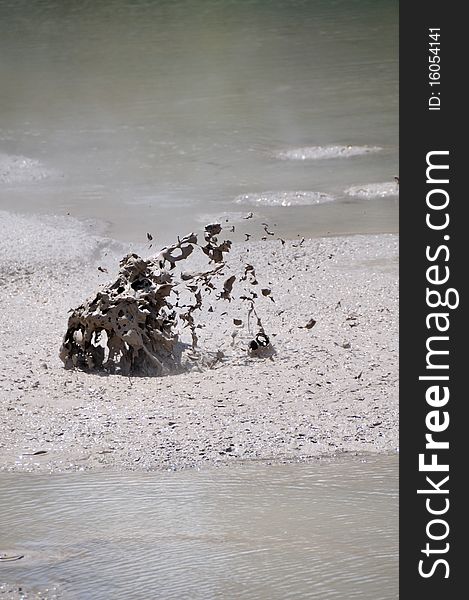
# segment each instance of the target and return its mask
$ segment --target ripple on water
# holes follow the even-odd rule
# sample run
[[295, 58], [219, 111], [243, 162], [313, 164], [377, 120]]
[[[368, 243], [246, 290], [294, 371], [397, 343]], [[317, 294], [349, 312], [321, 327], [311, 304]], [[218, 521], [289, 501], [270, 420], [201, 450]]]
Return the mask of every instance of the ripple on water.
[[275, 156], [282, 160], [318, 160], [338, 158], [345, 158], [373, 153], [381, 151], [382, 147], [374, 146], [336, 145], [329, 145], [325, 146], [310, 146], [293, 148], [277, 152]]
[[370, 198], [375, 198], [394, 197], [399, 195], [399, 185], [395, 182], [385, 182], [383, 183], [375, 183], [358, 186], [352, 186], [345, 190], [346, 194], [353, 197]]
[[19, 155], [9, 155], [0, 153], [0, 183], [6, 184], [25, 183], [32, 183], [55, 176], [57, 174], [52, 170], [48, 169], [38, 160]]
[[234, 202], [238, 204], [246, 204], [258, 206], [276, 207], [279, 206], [283, 207], [298, 206], [315, 205], [333, 201], [334, 197], [327, 193], [312, 191], [265, 191], [267, 192], [242, 194], [236, 197]]

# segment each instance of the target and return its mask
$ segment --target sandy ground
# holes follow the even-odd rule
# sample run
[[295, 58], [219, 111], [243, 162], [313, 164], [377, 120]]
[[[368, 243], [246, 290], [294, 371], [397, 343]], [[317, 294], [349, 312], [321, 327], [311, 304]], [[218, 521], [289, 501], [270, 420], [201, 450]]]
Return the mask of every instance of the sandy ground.
[[[274, 301], [262, 297], [257, 308], [277, 353], [272, 360], [249, 358], [246, 349], [251, 337], [244, 326], [233, 339], [233, 318], [246, 319], [235, 303], [225, 303], [212, 313], [205, 312], [201, 343], [210, 352], [222, 348], [226, 357], [213, 368], [160, 378], [143, 378], [99, 375], [65, 370], [57, 355], [67, 322], [67, 311], [79, 304], [116, 273], [119, 259], [129, 248], [89, 233], [93, 228], [67, 219], [38, 219], [0, 213], [0, 399], [0, 469], [10, 471], [143, 470], [176, 469], [254, 460], [273, 461], [307, 460], [325, 454], [344, 452], [396, 451], [398, 444], [398, 236], [388, 235], [340, 237], [281, 243], [278, 239], [235, 245], [229, 261], [239, 273], [246, 261], [255, 265], [259, 281], [272, 289]], [[302, 327], [313, 317], [317, 324], [309, 330]], [[109, 274], [98, 271], [98, 266], [108, 269]]]
[[16, 584], [0, 583], [0, 596], [9, 600], [57, 600], [61, 597], [59, 592], [55, 589], [50, 589], [50, 587], [46, 587], [43, 589], [36, 589], [25, 586], [17, 585]]

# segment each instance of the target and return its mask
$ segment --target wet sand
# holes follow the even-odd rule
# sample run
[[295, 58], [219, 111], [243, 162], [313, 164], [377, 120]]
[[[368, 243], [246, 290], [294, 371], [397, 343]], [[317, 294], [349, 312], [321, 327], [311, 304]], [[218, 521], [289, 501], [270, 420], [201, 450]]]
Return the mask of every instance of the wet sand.
[[[270, 286], [275, 302], [261, 297], [257, 308], [277, 353], [272, 360], [247, 357], [246, 348], [251, 338], [243, 328], [233, 339], [233, 318], [243, 317], [233, 303], [225, 303], [206, 315], [200, 344], [210, 352], [222, 348], [226, 357], [212, 368], [161, 378], [109, 376], [65, 370], [57, 356], [70, 309], [79, 304], [116, 273], [119, 258], [129, 249], [91, 233], [92, 227], [65, 219], [41, 220], [0, 213], [0, 307], [2, 314], [0, 360], [1, 470], [53, 472], [84, 470], [154, 470], [209, 466], [254, 460], [268, 462], [307, 461], [321, 456], [347, 452], [390, 452], [398, 448], [398, 237], [392, 234], [312, 239], [303, 242], [272, 240], [235, 245], [229, 259], [239, 273], [247, 259], [255, 265], [260, 283]], [[302, 327], [312, 318], [317, 322], [310, 330]], [[108, 274], [98, 271], [98, 266], [107, 269]]]

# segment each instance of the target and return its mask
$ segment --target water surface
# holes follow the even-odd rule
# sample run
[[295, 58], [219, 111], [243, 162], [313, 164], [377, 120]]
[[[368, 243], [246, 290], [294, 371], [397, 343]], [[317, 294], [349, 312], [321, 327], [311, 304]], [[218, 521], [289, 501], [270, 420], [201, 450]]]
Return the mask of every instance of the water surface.
[[64, 598], [94, 599], [215, 599], [230, 598], [259, 599], [314, 598], [320, 600], [336, 599], [389, 600], [398, 598], [398, 457], [372, 455], [281, 466], [247, 465], [226, 469], [164, 473], [30, 475], [0, 473], [0, 552], [21, 553], [25, 557], [15, 562], [0, 564], [0, 580], [41, 589], [57, 585]]
[[[2, 208], [98, 218], [109, 223], [111, 236], [141, 241], [149, 228], [161, 237], [195, 228], [199, 216], [250, 210], [232, 203], [241, 194], [300, 191], [332, 194], [337, 202], [302, 207], [259, 207], [259, 218], [276, 222], [282, 235], [397, 231], [397, 198], [349, 198], [343, 191], [351, 186], [392, 181], [398, 173], [397, 2], [393, 0], [203, 0], [75, 2], [56, 0], [0, 0], [0, 90], [0, 201]], [[379, 152], [320, 160], [286, 160], [278, 158], [297, 148], [345, 146], [381, 148]]]

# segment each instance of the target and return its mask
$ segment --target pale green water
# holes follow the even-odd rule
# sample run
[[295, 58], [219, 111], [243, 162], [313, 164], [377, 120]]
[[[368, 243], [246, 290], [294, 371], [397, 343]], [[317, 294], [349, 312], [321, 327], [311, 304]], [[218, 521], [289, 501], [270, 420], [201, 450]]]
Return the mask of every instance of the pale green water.
[[[225, 212], [246, 213], [250, 208], [232, 203], [239, 194], [272, 191], [304, 190], [331, 193], [336, 201], [315, 207], [259, 207], [259, 218], [277, 222], [280, 235], [397, 231], [397, 198], [356, 199], [343, 194], [349, 186], [391, 181], [398, 172], [398, 125], [397, 2], [390, 0], [204, 0], [73, 2], [58, 0], [0, 0], [0, 204], [2, 208], [33, 212], [52, 212], [80, 217], [97, 217], [110, 223], [111, 236], [142, 240], [149, 227], [159, 237], [193, 229], [198, 220]], [[325, 146], [332, 145], [380, 146], [382, 151], [362, 156], [315, 161], [285, 161], [274, 157], [277, 152], [297, 146]], [[17, 156], [40, 162], [12, 167], [10, 163]]]
[[109, 599], [297, 599], [327, 599], [395, 600], [398, 596], [398, 456], [378, 456], [317, 461], [307, 465], [262, 466], [253, 464], [226, 469], [172, 473], [132, 474], [74, 474], [54, 475], [0, 474], [0, 552], [21, 553], [25, 557], [15, 562], [0, 564], [0, 580], [30, 588], [58, 587], [62, 597], [94, 600]]

